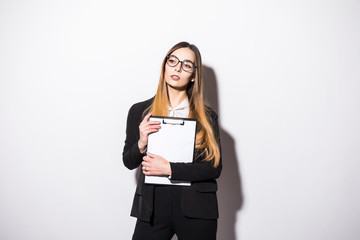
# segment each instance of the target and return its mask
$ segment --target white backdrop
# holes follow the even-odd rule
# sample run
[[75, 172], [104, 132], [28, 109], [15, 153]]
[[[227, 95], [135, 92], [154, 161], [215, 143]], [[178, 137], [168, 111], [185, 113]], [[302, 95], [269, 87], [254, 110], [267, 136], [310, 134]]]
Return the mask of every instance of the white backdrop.
[[224, 170], [219, 181], [220, 216], [218, 238], [222, 240], [289, 240], [319, 240], [360, 240], [360, 193], [359, 189], [360, 177], [360, 2], [356, 0], [236, 1], [201, 1], [137, 0], [133, 1], [97, 0], [33, 1], [1, 0], [0, 8], [0, 240], [100, 240], [130, 239], [136, 220], [129, 216], [135, 186], [135, 172], [125, 168], [122, 163], [122, 150], [125, 137], [126, 118], [128, 110], [133, 103], [152, 97], [155, 93], [164, 54], [177, 42], [185, 40], [197, 45], [202, 53], [206, 74], [206, 87], [209, 101], [220, 115]]

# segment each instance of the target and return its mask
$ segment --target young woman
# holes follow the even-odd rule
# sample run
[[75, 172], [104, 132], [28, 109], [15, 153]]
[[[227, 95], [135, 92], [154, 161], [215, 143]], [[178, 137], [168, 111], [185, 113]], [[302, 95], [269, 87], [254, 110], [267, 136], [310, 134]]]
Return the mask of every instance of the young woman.
[[[185, 42], [180, 42], [170, 49], [163, 61], [161, 74], [156, 95], [150, 99], [133, 105], [128, 112], [125, 144], [123, 152], [123, 161], [125, 166], [131, 170], [141, 166], [131, 212], [131, 216], [138, 218], [132, 240], [156, 240], [170, 240], [175, 233], [179, 240], [207, 240], [216, 239], [218, 211], [217, 198], [216, 194], [217, 184], [215, 179], [219, 177], [222, 169], [219, 129], [217, 119], [217, 115], [211, 108], [204, 105], [203, 92], [203, 73], [201, 56], [197, 46]], [[147, 147], [148, 135], [161, 130], [158, 121], [149, 121], [150, 115], [192, 118], [197, 119], [197, 128], [193, 163], [170, 162], [155, 153], [146, 152]], [[145, 175], [164, 175], [174, 180], [191, 181], [191, 186], [156, 185], [144, 183]]]

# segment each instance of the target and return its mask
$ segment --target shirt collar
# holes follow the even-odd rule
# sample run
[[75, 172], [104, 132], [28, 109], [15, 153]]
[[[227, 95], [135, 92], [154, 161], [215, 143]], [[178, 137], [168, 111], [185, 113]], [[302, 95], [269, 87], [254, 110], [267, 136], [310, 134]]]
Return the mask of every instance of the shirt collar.
[[172, 117], [188, 117], [189, 113], [189, 103], [188, 98], [185, 98], [185, 100], [177, 106], [175, 108], [171, 108], [171, 106], [168, 106], [169, 116]]
[[171, 106], [168, 107], [169, 110], [176, 110], [174, 111], [178, 110], [182, 110], [189, 107], [189, 103], [188, 98], [185, 98], [184, 101], [174, 108], [171, 108]]

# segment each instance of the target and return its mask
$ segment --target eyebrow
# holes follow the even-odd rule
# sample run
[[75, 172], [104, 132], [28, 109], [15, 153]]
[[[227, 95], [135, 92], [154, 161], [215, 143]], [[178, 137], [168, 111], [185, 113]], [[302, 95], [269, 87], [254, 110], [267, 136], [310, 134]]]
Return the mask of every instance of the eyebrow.
[[180, 61], [188, 61], [194, 64], [194, 62], [188, 59], [181, 60], [179, 59], [180, 58], [173, 54], [169, 55], [177, 58], [180, 60]]

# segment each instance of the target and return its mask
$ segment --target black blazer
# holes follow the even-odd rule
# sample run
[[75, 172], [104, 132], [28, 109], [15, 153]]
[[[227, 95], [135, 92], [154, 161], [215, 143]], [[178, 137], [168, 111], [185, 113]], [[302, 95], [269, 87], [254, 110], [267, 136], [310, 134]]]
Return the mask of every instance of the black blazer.
[[[202, 161], [205, 157], [200, 155], [200, 151], [195, 150], [193, 163], [170, 163], [172, 174], [171, 179], [176, 180], [191, 181], [191, 187], [182, 187], [182, 209], [185, 216], [193, 218], [206, 219], [214, 219], [218, 218], [218, 208], [216, 192], [217, 190], [217, 184], [215, 179], [219, 177], [222, 169], [222, 163], [221, 158], [218, 167], [213, 167], [212, 161]], [[139, 134], [139, 126], [142, 120], [142, 114], [151, 104], [154, 98], [135, 104], [130, 108], [127, 119], [126, 136], [125, 144], [123, 152], [123, 161], [125, 166], [130, 169], [134, 169], [140, 166], [144, 155], [140, 153], [138, 146]], [[152, 215], [153, 207], [154, 185], [144, 183], [145, 176], [141, 170], [137, 182], [137, 186], [132, 206], [131, 215], [149, 223]], [[208, 117], [212, 125], [215, 136], [221, 149], [218, 124], [217, 120], [218, 116], [211, 108], [207, 107], [206, 109]]]

